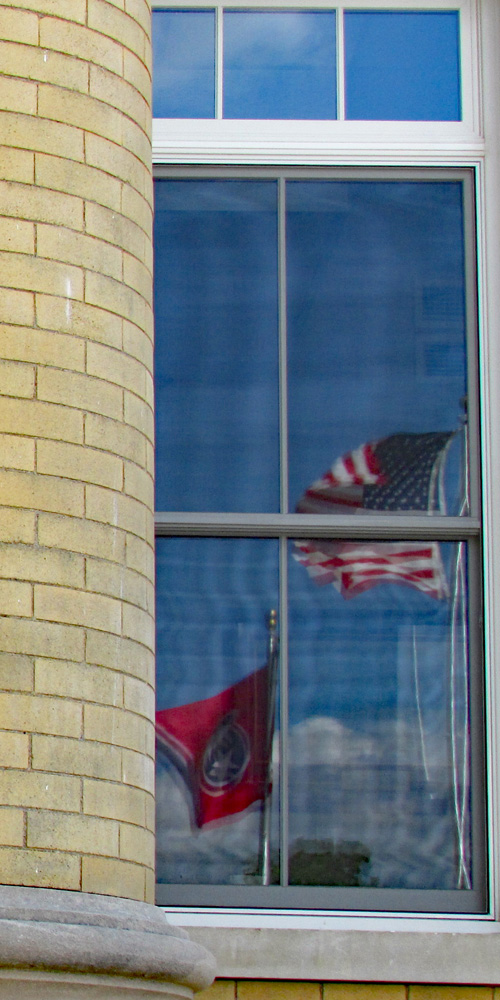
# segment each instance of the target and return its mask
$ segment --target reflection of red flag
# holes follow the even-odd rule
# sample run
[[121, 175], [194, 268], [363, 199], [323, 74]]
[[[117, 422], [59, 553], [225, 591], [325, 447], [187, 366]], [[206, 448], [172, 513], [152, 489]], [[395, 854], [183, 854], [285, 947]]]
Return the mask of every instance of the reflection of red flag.
[[186, 779], [192, 795], [196, 826], [200, 828], [240, 813], [254, 803], [265, 798], [268, 784], [269, 749], [267, 736], [270, 689], [269, 667], [266, 665], [237, 683], [212, 697], [185, 705], [158, 711], [156, 715], [156, 734], [160, 749], [164, 749], [175, 762]]

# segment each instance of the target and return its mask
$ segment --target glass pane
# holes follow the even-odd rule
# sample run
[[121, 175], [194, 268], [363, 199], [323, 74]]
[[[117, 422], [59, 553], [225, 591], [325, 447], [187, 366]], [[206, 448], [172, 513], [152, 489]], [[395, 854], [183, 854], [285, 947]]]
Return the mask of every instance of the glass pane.
[[409, 889], [470, 889], [476, 877], [471, 858], [470, 756], [466, 543], [409, 542], [381, 543], [311, 540], [292, 544], [290, 566], [290, 731], [289, 735], [290, 873], [291, 884], [366, 886]]
[[[268, 614], [277, 607], [278, 543], [272, 539], [158, 539], [157, 554], [157, 874], [158, 882], [262, 884], [263, 802], [274, 803], [273, 838], [277, 835], [278, 766], [271, 775], [272, 722], [276, 697], [277, 641]], [[275, 788], [266, 796], [270, 780]]]
[[277, 381], [278, 327], [276, 183], [263, 181], [160, 181], [156, 182], [155, 233], [156, 384], [157, 440], [157, 510], [246, 511], [278, 510], [279, 501], [278, 412]]
[[153, 113], [156, 118], [213, 118], [215, 113], [215, 11], [188, 11], [154, 10], [153, 15]]
[[336, 117], [336, 25], [334, 12], [293, 12], [225, 11], [224, 16], [224, 117], [247, 119], [332, 119]]
[[466, 373], [464, 251], [462, 185], [458, 182], [421, 182], [293, 181], [287, 185], [287, 270], [288, 274], [290, 510], [312, 513], [353, 513], [357, 511], [463, 513], [466, 490], [464, 470]]
[[346, 118], [358, 120], [461, 120], [460, 96], [459, 29], [458, 12], [372, 12], [345, 12], [345, 62]]

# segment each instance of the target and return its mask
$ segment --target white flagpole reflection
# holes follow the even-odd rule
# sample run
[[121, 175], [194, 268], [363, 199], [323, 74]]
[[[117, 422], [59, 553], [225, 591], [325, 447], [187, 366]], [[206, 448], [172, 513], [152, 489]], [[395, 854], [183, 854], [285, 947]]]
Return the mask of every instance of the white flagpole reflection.
[[261, 810], [260, 838], [261, 852], [261, 863], [262, 885], [269, 885], [271, 880], [271, 817], [272, 795], [272, 750], [276, 704], [276, 699], [278, 672], [278, 659], [279, 641], [277, 633], [277, 611], [272, 609], [267, 617], [267, 626], [269, 634], [268, 645], [269, 694], [266, 739], [266, 748], [267, 770], [265, 781], [264, 797]]

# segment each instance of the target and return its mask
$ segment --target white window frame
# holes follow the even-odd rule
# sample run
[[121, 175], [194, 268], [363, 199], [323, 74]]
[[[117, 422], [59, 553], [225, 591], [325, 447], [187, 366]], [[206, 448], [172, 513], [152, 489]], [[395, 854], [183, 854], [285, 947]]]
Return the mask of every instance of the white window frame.
[[[159, 164], [282, 165], [470, 167], [475, 171], [477, 202], [481, 423], [483, 476], [483, 527], [485, 598], [486, 707], [489, 820], [487, 852], [490, 864], [490, 912], [484, 916], [431, 916], [344, 915], [319, 916], [303, 913], [165, 908], [172, 922], [189, 928], [190, 936], [207, 946], [218, 957], [218, 975], [233, 978], [312, 979], [500, 984], [500, 790], [498, 756], [500, 705], [500, 473], [500, 150], [500, 3], [496, 0], [362, 0], [335, 3], [274, 0], [269, 4], [231, 0], [224, 8], [320, 9], [461, 10], [462, 122], [289, 122], [206, 119], [156, 120], [153, 129], [153, 161]], [[184, 3], [153, 0], [153, 8], [213, 8], [215, 4], [194, 0]]]
[[[184, 3], [153, 0], [153, 9], [274, 9], [337, 9], [337, 73], [339, 81], [343, 73], [343, 42], [342, 11], [351, 9], [432, 10], [460, 10], [460, 57], [462, 69], [462, 120], [458, 122], [365, 122], [336, 119], [331, 121], [291, 121], [232, 119], [155, 119], [153, 125], [154, 163], [313, 165], [345, 165], [390, 163], [397, 149], [399, 165], [419, 165], [438, 155], [440, 164], [454, 163], [458, 152], [467, 148], [472, 154], [482, 150], [482, 125], [479, 97], [480, 86], [477, 5], [481, 0], [418, 0], [394, 0], [376, 3], [372, 0], [350, 0], [337, 4], [332, 0], [276, 0], [266, 3], [256, 0], [232, 0], [228, 3], [193, 0]], [[340, 111], [344, 102], [339, 99]]]

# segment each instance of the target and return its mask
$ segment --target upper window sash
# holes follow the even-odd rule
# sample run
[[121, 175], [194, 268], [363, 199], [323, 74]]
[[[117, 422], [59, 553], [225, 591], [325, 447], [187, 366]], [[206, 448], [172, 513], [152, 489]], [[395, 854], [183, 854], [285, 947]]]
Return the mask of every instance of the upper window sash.
[[[257, 286], [267, 288], [265, 301], [271, 303], [271, 316], [274, 317], [276, 307], [276, 328], [265, 325], [266, 336], [253, 341], [252, 357], [254, 360], [252, 368], [255, 384], [258, 384], [262, 407], [265, 403], [271, 434], [266, 435], [266, 462], [261, 457], [258, 464], [263, 478], [257, 480], [265, 493], [260, 494], [255, 477], [250, 477], [257, 492], [250, 497], [245, 485], [242, 493], [242, 485], [247, 481], [245, 477], [233, 481], [231, 477], [222, 477], [223, 497], [217, 492], [218, 499], [209, 493], [208, 469], [205, 470], [203, 495], [186, 492], [187, 484], [182, 478], [174, 489], [171, 481], [166, 493], [163, 484], [161, 468], [172, 469], [172, 456], [164, 451], [170, 447], [171, 435], [168, 432], [169, 422], [175, 420], [172, 414], [165, 411], [163, 419], [166, 420], [158, 434], [159, 447], [162, 442], [166, 443], [159, 449], [157, 509], [164, 512], [158, 515], [157, 525], [159, 534], [188, 533], [197, 526], [202, 534], [261, 535], [264, 527], [267, 536], [277, 536], [283, 534], [301, 538], [305, 531], [310, 535], [320, 534], [329, 537], [351, 537], [350, 533], [354, 531], [354, 537], [366, 537], [390, 538], [396, 530], [398, 537], [411, 538], [418, 532], [418, 537], [433, 537], [444, 539], [462, 539], [464, 530], [473, 536], [479, 531], [480, 492], [479, 491], [479, 456], [477, 450], [479, 412], [476, 394], [478, 360], [476, 344], [475, 246], [473, 175], [470, 170], [444, 170], [400, 171], [388, 170], [325, 170], [311, 173], [309, 170], [251, 170], [242, 168], [233, 171], [231, 180], [228, 181], [235, 199], [241, 188], [245, 191], [247, 185], [264, 186], [272, 210], [261, 215], [266, 220], [266, 237], [262, 234], [262, 246], [259, 253], [247, 259], [248, 246], [244, 240], [246, 263], [243, 271], [248, 275], [248, 266], [252, 262], [257, 269], [253, 276]], [[408, 429], [408, 425], [399, 426], [397, 420], [383, 426], [384, 433], [375, 433], [375, 424], [370, 420], [369, 426], [363, 430], [361, 427], [358, 436], [339, 438], [339, 427], [330, 426], [329, 437], [343, 443], [330, 454], [328, 450], [313, 461], [309, 447], [304, 451], [296, 448], [302, 447], [300, 433], [298, 442], [291, 434], [294, 428], [296, 434], [305, 417], [313, 418], [304, 412], [305, 400], [301, 401], [305, 385], [309, 380], [317, 378], [313, 361], [311, 372], [307, 375], [303, 371], [299, 355], [294, 355], [294, 363], [289, 355], [287, 364], [287, 337], [290, 336], [289, 349], [305, 341], [302, 334], [297, 338], [300, 328], [300, 309], [293, 295], [300, 290], [300, 279], [297, 285], [297, 274], [302, 274], [304, 287], [309, 287], [309, 278], [298, 271], [297, 248], [300, 247], [300, 227], [293, 238], [293, 228], [290, 229], [294, 216], [293, 191], [299, 189], [298, 207], [302, 205], [300, 191], [311, 188], [307, 182], [316, 181], [318, 192], [321, 189], [330, 211], [340, 211], [342, 205], [346, 211], [348, 205], [343, 203], [350, 184], [353, 191], [358, 185], [363, 192], [362, 199], [368, 198], [367, 210], [372, 211], [369, 191], [378, 192], [384, 199], [389, 198], [389, 205], [393, 196], [389, 193], [398, 189], [398, 185], [403, 187], [409, 182], [416, 190], [429, 183], [445, 181], [457, 192], [461, 187], [464, 224], [463, 265], [456, 260], [463, 281], [463, 294], [465, 295], [460, 309], [464, 310], [462, 320], [468, 333], [463, 345], [464, 372], [467, 372], [466, 389], [461, 383], [453, 390], [457, 403], [462, 396], [468, 393], [468, 435], [469, 442], [467, 465], [469, 469], [469, 508], [458, 517], [450, 496], [449, 502], [452, 503], [445, 516], [433, 507], [424, 513], [416, 510], [410, 514], [402, 508], [396, 516], [388, 517], [387, 510], [381, 514], [373, 508], [368, 515], [358, 510], [354, 517], [348, 517], [345, 510], [336, 510], [335, 507], [324, 512], [302, 507], [300, 515], [294, 512], [302, 492], [316, 478], [324, 472], [328, 463], [346, 453], [353, 447], [390, 433]], [[179, 178], [182, 189], [192, 188], [196, 193], [200, 184], [216, 185], [218, 180], [223, 187], [226, 183], [227, 170], [190, 169], [189, 171], [175, 169], [157, 168], [159, 190], [163, 187], [162, 179], [170, 179], [174, 188]], [[196, 301], [204, 303], [200, 312], [201, 327], [197, 328], [199, 337], [209, 315], [216, 326], [220, 326], [219, 299], [211, 304], [211, 313], [205, 296], [204, 278], [196, 291], [189, 281], [187, 287], [181, 286], [179, 295], [188, 295], [190, 310]], [[414, 321], [425, 324], [421, 327], [422, 345], [427, 342], [424, 337], [427, 322], [423, 313], [420, 317], [420, 300], [425, 288], [430, 295], [438, 285], [434, 286], [434, 271], [432, 271], [433, 282], [429, 285], [422, 275], [423, 284], [417, 295], [417, 286], [414, 287], [415, 305], [407, 305], [411, 317], [415, 309], [419, 312]], [[168, 198], [162, 215], [162, 200], [160, 196], [157, 204], [157, 267], [162, 267], [162, 254], [167, 253], [160, 238], [166, 223], [161, 221], [170, 217], [168, 212]], [[307, 341], [310, 358], [323, 357], [324, 350], [336, 352], [339, 345], [328, 337], [327, 340]], [[233, 437], [233, 429], [226, 443], [232, 442], [231, 448], [238, 448], [238, 444], [249, 461], [255, 443], [252, 432], [249, 437]], [[330, 264], [326, 263], [324, 273], [316, 261], [317, 275], [315, 280], [320, 283], [315, 289], [319, 293], [319, 302], [323, 302], [322, 280], [326, 280], [325, 289], [334, 287], [330, 282]], [[215, 372], [218, 372], [214, 343], [208, 350], [207, 359], [205, 360], [205, 374], [208, 385]], [[417, 380], [414, 387], [419, 399], [422, 389], [419, 379], [427, 372], [427, 380], [434, 369], [421, 368], [424, 361], [424, 353], [412, 369]], [[414, 430], [454, 430], [454, 418], [438, 420], [435, 428], [427, 427], [427, 411], [424, 405], [425, 427], [418, 425]], [[320, 225], [317, 236], [319, 246], [320, 237], [327, 241], [322, 244], [322, 259], [327, 262], [332, 258], [331, 238]], [[158, 337], [166, 324], [172, 335], [171, 321], [163, 314], [161, 294], [166, 294], [162, 284], [158, 308]], [[188, 363], [184, 354], [192, 349], [189, 336], [180, 339], [185, 344], [178, 358], [176, 354], [176, 369], [181, 376], [183, 364]], [[168, 385], [173, 377], [172, 360], [162, 360], [157, 369], [158, 389], [160, 390], [165, 366], [168, 373]], [[230, 350], [228, 348], [227, 365], [232, 364], [233, 377], [237, 380], [238, 387], [243, 372], [237, 367], [237, 356], [230, 362]], [[348, 324], [355, 321], [363, 329], [362, 311], [356, 319], [348, 308], [343, 321]], [[314, 433], [318, 440], [324, 440], [323, 418], [318, 412], [314, 419], [320, 421]], [[311, 207], [313, 211], [312, 219], [318, 224], [323, 217], [314, 198]], [[362, 371], [371, 375], [370, 361], [365, 358], [364, 368], [360, 360], [357, 377], [362, 378]], [[229, 470], [228, 458], [222, 451], [216, 465]], [[172, 218], [182, 218], [183, 200], [178, 206], [174, 199], [173, 208], [176, 209]], [[234, 322], [233, 303], [222, 328], [224, 330], [228, 322]], [[236, 213], [235, 219], [240, 220], [239, 226], [247, 218], [248, 212]], [[202, 471], [194, 452], [191, 458], [199, 476]], [[326, 322], [320, 308], [317, 318], [323, 331]], [[350, 230], [343, 231], [342, 239], [351, 238], [356, 242], [356, 231], [355, 227], [349, 237], [345, 236]], [[280, 441], [281, 473], [278, 477], [278, 440]], [[202, 229], [203, 239], [212, 239], [211, 230]], [[182, 394], [176, 397], [176, 406], [183, 410]], [[345, 375], [347, 381], [341, 383], [346, 393], [349, 383], [348, 368]], [[293, 322], [293, 303], [299, 308], [295, 324]], [[212, 255], [221, 267], [221, 259], [215, 254], [215, 243], [212, 246]], [[329, 354], [323, 363], [336, 369]], [[255, 434], [260, 435], [261, 425], [259, 421], [255, 426]], [[244, 367], [245, 377], [251, 380], [246, 363]], [[191, 223], [188, 229], [190, 239], [194, 238]], [[235, 261], [237, 244], [232, 252], [231, 261]], [[434, 341], [428, 343], [428, 349], [434, 351]], [[252, 320], [252, 331], [257, 323], [257, 315]], [[355, 282], [356, 271], [352, 272], [350, 280]], [[228, 483], [231, 481], [236, 492], [232, 493]], [[393, 377], [395, 386], [398, 376], [395, 369]], [[342, 407], [337, 412], [337, 419], [341, 419]], [[263, 353], [265, 343], [271, 353]], [[268, 465], [271, 455], [275, 455], [271, 466]], [[377, 240], [375, 219], [374, 239]], [[439, 312], [434, 321], [439, 324]], [[301, 464], [306, 459], [307, 470]], [[269, 475], [269, 470], [274, 469], [274, 476]], [[276, 400], [281, 399], [278, 411]], [[202, 407], [203, 423], [206, 415]], [[285, 192], [290, 192], [291, 203]], [[214, 230], [214, 241], [219, 230]], [[205, 460], [203, 452], [198, 458]], [[222, 440], [218, 438], [219, 446], [222, 447]], [[276, 272], [275, 265], [279, 261], [279, 267]], [[328, 292], [328, 302], [333, 292]], [[194, 348], [194, 358], [199, 348]], [[292, 275], [295, 275], [295, 284], [292, 282]], [[460, 407], [457, 413], [457, 419], [460, 417]], [[280, 490], [281, 500], [278, 499], [278, 490]], [[235, 325], [240, 329], [240, 320]], [[355, 225], [355, 212], [353, 216], [353, 225]], [[451, 240], [451, 245], [455, 245], [455, 239]], [[263, 377], [265, 372], [265, 394]], [[300, 211], [297, 218], [304, 216]], [[203, 218], [203, 213], [199, 216], [199, 221]], [[452, 280], [448, 273], [448, 283]], [[177, 286], [173, 278], [173, 288]], [[186, 370], [191, 371], [191, 363]], [[266, 239], [270, 241], [268, 249]], [[183, 453], [184, 462], [187, 453]], [[255, 515], [250, 512], [262, 512]], [[248, 203], [243, 200], [243, 207]]]
[[[218, 44], [216, 61], [216, 91], [219, 95], [215, 118], [191, 118], [155, 119], [153, 126], [153, 157], [156, 163], [193, 162], [295, 163], [352, 162], [369, 156], [373, 163], [373, 150], [378, 148], [381, 159], [391, 156], [401, 162], [429, 161], [429, 155], [439, 150], [442, 161], [455, 162], [458, 147], [476, 157], [482, 146], [481, 116], [479, 102], [479, 69], [477, 27], [477, 0], [443, 0], [437, 5], [434, 0], [419, 0], [418, 4], [403, 0], [391, 0], [390, 12], [458, 11], [461, 81], [461, 121], [373, 121], [345, 120], [344, 79], [344, 15], [350, 12], [388, 11], [387, 6], [373, 0], [352, 1], [337, 5], [326, 0], [319, 0], [314, 5], [314, 11], [335, 11], [337, 24], [337, 118], [328, 120], [238, 119], [222, 118], [221, 88], [217, 83], [222, 71], [222, 54]], [[215, 10], [217, 23], [222, 24], [222, 11], [265, 11], [265, 4], [234, 0], [229, 4], [210, 4], [197, 0], [186, 3], [169, 3], [165, 0], [153, 0], [153, 10]], [[272, 4], [272, 10], [306, 10], [303, 0], [279, 1]]]

